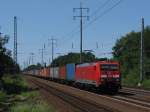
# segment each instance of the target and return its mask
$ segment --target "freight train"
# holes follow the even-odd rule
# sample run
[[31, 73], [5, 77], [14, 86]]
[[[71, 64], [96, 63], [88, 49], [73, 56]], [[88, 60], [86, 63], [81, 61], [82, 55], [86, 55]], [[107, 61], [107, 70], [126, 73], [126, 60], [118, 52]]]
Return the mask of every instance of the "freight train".
[[121, 87], [121, 79], [120, 66], [118, 62], [116, 61], [100, 61], [96, 62], [79, 64], [73, 64], [75, 63], [68, 64], [64, 66], [58, 67], [49, 67], [38, 70], [35, 70], [25, 71], [25, 74], [35, 75], [36, 76], [44, 78], [48, 78], [54, 81], [61, 82], [82, 87], [95, 88], [98, 90], [104, 90], [112, 92], [117, 92]]

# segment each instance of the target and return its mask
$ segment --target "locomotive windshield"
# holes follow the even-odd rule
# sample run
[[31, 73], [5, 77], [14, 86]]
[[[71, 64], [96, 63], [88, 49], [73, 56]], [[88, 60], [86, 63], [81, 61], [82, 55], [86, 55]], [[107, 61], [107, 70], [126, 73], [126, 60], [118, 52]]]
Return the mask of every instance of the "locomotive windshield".
[[114, 64], [102, 64], [101, 66], [101, 70], [104, 71], [118, 71], [118, 65]]

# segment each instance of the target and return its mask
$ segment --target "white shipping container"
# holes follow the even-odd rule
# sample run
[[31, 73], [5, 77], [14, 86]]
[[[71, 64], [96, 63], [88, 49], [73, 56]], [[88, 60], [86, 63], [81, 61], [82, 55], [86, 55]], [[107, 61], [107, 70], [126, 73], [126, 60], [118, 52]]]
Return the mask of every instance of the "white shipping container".
[[59, 76], [59, 67], [55, 67], [53, 71], [54, 71], [54, 78], [57, 78], [58, 80]]
[[54, 67], [50, 69], [50, 76], [51, 78], [55, 78], [58, 79], [59, 77], [59, 67]]

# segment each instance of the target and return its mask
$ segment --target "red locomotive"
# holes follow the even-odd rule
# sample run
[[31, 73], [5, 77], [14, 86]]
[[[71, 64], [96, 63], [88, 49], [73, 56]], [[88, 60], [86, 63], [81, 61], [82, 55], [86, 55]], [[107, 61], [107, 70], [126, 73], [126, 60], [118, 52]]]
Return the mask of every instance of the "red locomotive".
[[121, 86], [121, 79], [119, 63], [115, 61], [98, 61], [100, 62], [88, 63], [80, 64], [76, 66], [76, 82], [81, 84], [90, 85], [94, 86], [98, 88], [109, 89], [111, 91], [118, 91], [118, 90]]

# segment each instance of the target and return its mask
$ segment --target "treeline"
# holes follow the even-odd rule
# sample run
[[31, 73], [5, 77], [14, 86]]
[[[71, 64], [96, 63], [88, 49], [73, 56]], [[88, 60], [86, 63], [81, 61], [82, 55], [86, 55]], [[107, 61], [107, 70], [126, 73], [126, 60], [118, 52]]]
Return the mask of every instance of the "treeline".
[[[123, 78], [126, 83], [130, 83], [135, 85], [139, 82], [140, 70], [140, 44], [141, 32], [135, 32], [133, 31], [131, 32], [117, 40], [115, 46], [113, 47], [114, 55], [114, 59], [118, 60], [120, 62], [121, 66], [121, 70]], [[143, 51], [144, 69], [144, 80], [147, 80], [150, 76], [150, 26], [147, 26], [144, 30], [144, 34], [143, 42], [144, 44], [143, 49], [144, 53]]]
[[5, 36], [2, 37], [0, 34], [0, 76], [1, 78], [4, 73], [6, 74], [10, 73], [11, 74], [18, 72], [19, 72], [20, 69], [18, 64], [15, 64], [15, 63], [12, 58], [11, 55], [11, 51], [6, 48], [5, 46], [8, 42], [9, 41], [9, 37], [5, 35]]
[[[54, 60], [51, 64], [51, 66], [61, 66], [65, 65], [69, 63], [80, 63], [80, 53], [67, 53], [69, 54], [62, 56], [57, 57], [59, 58], [54, 59]], [[88, 53], [83, 53], [82, 56], [82, 62], [91, 62], [95, 60], [96, 60], [96, 59], [95, 55], [90, 52], [86, 52]]]
[[[63, 66], [69, 63], [74, 63], [79, 64], [80, 62], [80, 53], [68, 53], [68, 54], [61, 56], [58, 57], [54, 59], [52, 63], [49, 65], [47, 66], [50, 67]], [[89, 62], [93, 62], [98, 61], [109, 60], [106, 58], [97, 58], [93, 53], [89, 52], [86, 52], [82, 54], [82, 62], [84, 63]], [[42, 65], [38, 63], [37, 65], [32, 65], [28, 66], [25, 70], [39, 69], [45, 67], [46, 67], [46, 65], [42, 66]]]
[[43, 66], [39, 63], [35, 64], [37, 65], [31, 65], [24, 69], [24, 71], [29, 71], [35, 69], [37, 70], [43, 68], [45, 66]]
[[[50, 66], [61, 66], [65, 65], [69, 63], [74, 63], [79, 64], [80, 62], [80, 53], [67, 53], [69, 54], [62, 56], [57, 57], [59, 58], [54, 59], [54, 60], [51, 64]], [[105, 58], [100, 58], [96, 57], [93, 53], [89, 52], [86, 52], [82, 53], [82, 63], [92, 62], [101, 61], [108, 60], [108, 58], [103, 57]]]

